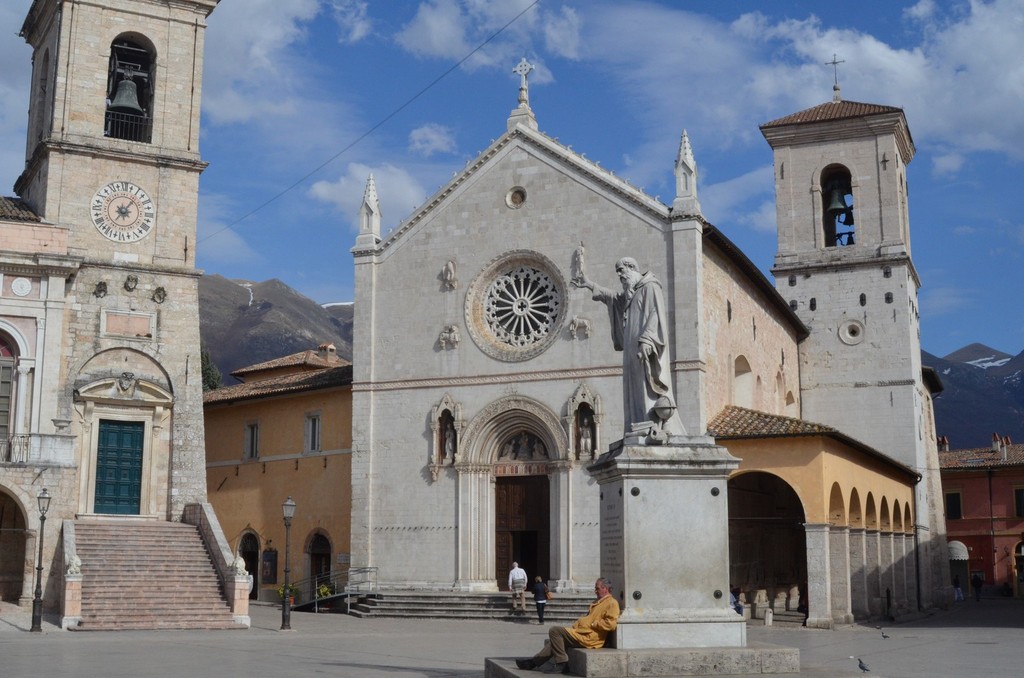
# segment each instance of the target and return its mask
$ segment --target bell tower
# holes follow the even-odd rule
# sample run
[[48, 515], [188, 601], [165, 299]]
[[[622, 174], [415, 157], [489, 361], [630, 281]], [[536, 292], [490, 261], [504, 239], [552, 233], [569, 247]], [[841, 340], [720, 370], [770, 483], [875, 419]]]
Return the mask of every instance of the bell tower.
[[761, 131], [773, 150], [777, 209], [778, 247], [773, 268], [777, 289], [811, 332], [800, 346], [801, 418], [830, 425], [920, 473], [915, 520], [925, 556], [921, 574], [925, 604], [931, 604], [945, 583], [945, 531], [938, 468], [931, 392], [922, 372], [918, 296], [920, 281], [911, 257], [906, 168], [916, 152], [903, 110], [894, 107], [841, 100], [837, 84], [834, 100], [761, 125]]
[[[184, 504], [206, 501], [197, 283], [195, 263], [198, 180], [205, 166], [198, 153], [204, 30], [218, 0], [124, 0], [87, 3], [34, 0], [19, 33], [34, 48], [25, 168], [14, 187], [18, 195], [80, 265], [63, 286], [64, 332], [52, 341], [59, 354], [59, 379], [45, 385], [55, 420], [71, 422], [63, 431], [75, 437], [75, 459], [80, 477], [76, 514], [133, 514], [180, 521]], [[125, 441], [116, 454], [131, 460], [133, 478], [123, 487], [103, 448]]]

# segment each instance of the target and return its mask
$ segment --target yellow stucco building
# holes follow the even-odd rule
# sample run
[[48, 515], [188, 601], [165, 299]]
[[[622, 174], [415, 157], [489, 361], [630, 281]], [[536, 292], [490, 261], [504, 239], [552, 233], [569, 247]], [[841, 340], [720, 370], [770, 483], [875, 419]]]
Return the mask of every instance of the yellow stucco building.
[[290, 530], [290, 581], [305, 591], [335, 574], [348, 572], [351, 504], [351, 365], [337, 355], [334, 345], [322, 345], [316, 350], [305, 351], [241, 369], [231, 373], [244, 382], [205, 393], [204, 401], [209, 499], [220, 520], [230, 547], [243, 558], [254, 583], [250, 598], [275, 601], [284, 578], [286, 538], [281, 504], [290, 496], [297, 504]]

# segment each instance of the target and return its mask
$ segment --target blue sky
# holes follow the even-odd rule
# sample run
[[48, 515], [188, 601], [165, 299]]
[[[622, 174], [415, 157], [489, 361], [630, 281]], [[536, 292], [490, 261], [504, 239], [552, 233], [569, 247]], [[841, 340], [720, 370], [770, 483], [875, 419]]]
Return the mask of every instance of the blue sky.
[[[682, 129], [689, 133], [700, 172], [698, 190], [704, 214], [768, 274], [776, 248], [771, 152], [757, 125], [831, 99], [835, 53], [844, 99], [904, 107], [918, 152], [909, 170], [912, 253], [921, 278], [922, 347], [941, 356], [975, 340], [1012, 355], [1024, 350], [1024, 304], [1020, 290], [1024, 260], [1024, 211], [1020, 208], [1024, 131], [1024, 62], [1018, 44], [1024, 29], [1024, 4], [1017, 0], [835, 3], [707, 1], [676, 2], [517, 0], [453, 0], [365, 2], [358, 0], [223, 0], [210, 18], [207, 36], [201, 153], [210, 166], [201, 179], [198, 258], [206, 272], [253, 280], [278, 278], [320, 303], [351, 300], [356, 213], [368, 173], [375, 175], [386, 230], [394, 226], [504, 131], [519, 88], [512, 68], [524, 56], [538, 68], [531, 76], [530, 99], [541, 130], [669, 203], [674, 191], [672, 168]], [[0, 191], [8, 196], [23, 166], [30, 51], [16, 34], [31, 0], [3, 0], [0, 11], [0, 141]], [[493, 38], [493, 34], [529, 6], [526, 12]]]

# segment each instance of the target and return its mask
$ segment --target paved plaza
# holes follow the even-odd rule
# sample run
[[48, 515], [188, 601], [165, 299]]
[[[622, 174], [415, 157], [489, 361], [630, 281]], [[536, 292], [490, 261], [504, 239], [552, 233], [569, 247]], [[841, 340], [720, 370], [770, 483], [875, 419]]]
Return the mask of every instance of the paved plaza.
[[[47, 617], [42, 634], [29, 633], [29, 613], [6, 604], [0, 607], [0, 678], [55, 678], [61, 676], [136, 678], [172, 676], [184, 678], [271, 678], [327, 676], [376, 678], [385, 676], [445, 678], [483, 676], [484, 657], [530, 656], [546, 639], [545, 629], [535, 623], [492, 621], [360, 619], [336, 614], [292, 613], [292, 632], [280, 632], [280, 608], [263, 605], [253, 606], [253, 628], [239, 631], [192, 631], [64, 632], [52, 624], [57, 618]], [[874, 625], [845, 626], [833, 631], [773, 628], [750, 625], [748, 639], [800, 648], [803, 677], [862, 676], [852, 656], [860, 657], [871, 668], [868, 676], [897, 677], [957, 677], [991, 675], [1021, 675], [1024, 601], [1001, 598], [983, 598], [979, 604], [971, 600], [916, 621], [876, 629]]]

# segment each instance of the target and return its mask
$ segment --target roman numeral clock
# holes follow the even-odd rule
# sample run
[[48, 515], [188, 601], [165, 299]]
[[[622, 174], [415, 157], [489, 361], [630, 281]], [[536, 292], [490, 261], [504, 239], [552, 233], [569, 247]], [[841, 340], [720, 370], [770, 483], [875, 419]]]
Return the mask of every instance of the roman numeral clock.
[[152, 200], [142, 188], [130, 181], [114, 181], [100, 188], [93, 196], [90, 207], [92, 222], [102, 235], [115, 242], [135, 242], [148, 235], [153, 226], [155, 218], [155, 208]]

